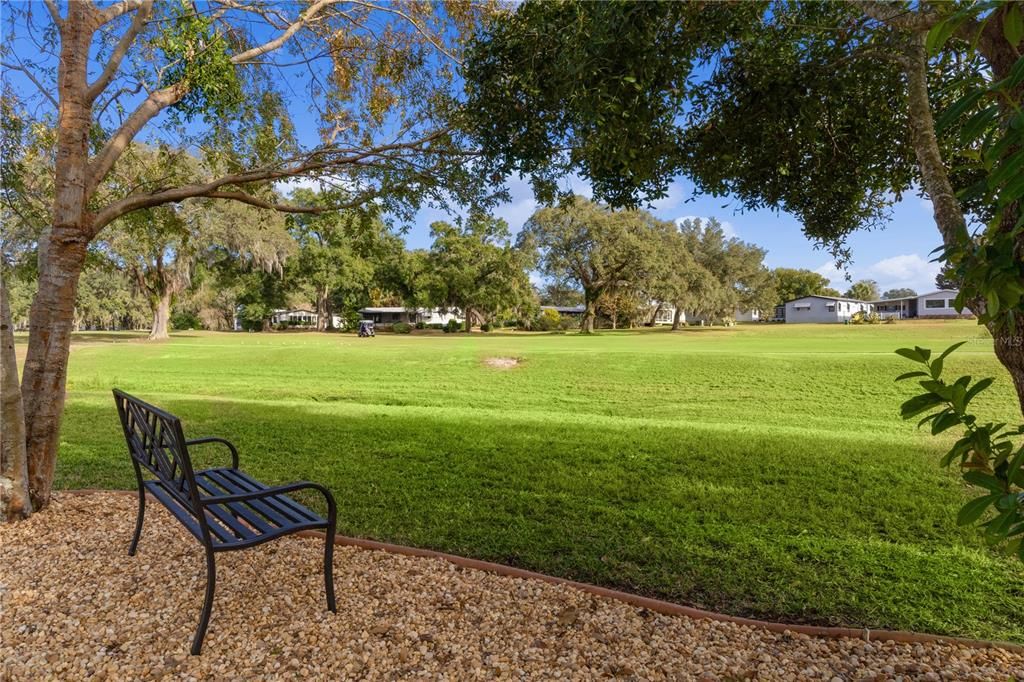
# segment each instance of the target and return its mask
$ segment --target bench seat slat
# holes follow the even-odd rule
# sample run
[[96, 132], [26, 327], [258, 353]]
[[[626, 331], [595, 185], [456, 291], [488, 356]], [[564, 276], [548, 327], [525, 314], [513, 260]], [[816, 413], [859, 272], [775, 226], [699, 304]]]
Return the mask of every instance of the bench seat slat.
[[[301, 518], [277, 500], [278, 496], [249, 500], [245, 503], [272, 520], [277, 526], [286, 527], [302, 522]], [[234, 493], [245, 493], [254, 492], [265, 489], [267, 487], [255, 482], [241, 484], [227, 475], [228, 469], [217, 469], [204, 471], [213, 481]]]
[[[233, 503], [225, 505], [211, 505], [210, 510], [226, 508], [232, 515], [239, 517], [256, 530], [257, 535], [269, 533], [286, 524], [279, 524], [271, 525], [265, 516], [241, 503]], [[227, 494], [223, 489], [212, 483], [209, 477], [200, 472], [196, 476], [197, 485], [208, 495], [213, 496]]]
[[[298, 521], [302, 523], [319, 522], [324, 522], [323, 518], [311, 510], [296, 501], [287, 495], [276, 495], [271, 498], [264, 498], [279, 502], [288, 508], [290, 512], [296, 515]], [[249, 485], [260, 489], [262, 485], [240, 470], [234, 469], [224, 469], [225, 473]]]

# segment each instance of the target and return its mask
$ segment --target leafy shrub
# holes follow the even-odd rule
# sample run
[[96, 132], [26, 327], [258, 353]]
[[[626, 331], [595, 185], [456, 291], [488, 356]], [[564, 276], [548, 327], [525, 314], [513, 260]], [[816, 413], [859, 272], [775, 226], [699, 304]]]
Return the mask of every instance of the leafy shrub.
[[415, 324], [415, 328], [418, 330], [422, 330], [426, 328], [426, 324], [421, 320], [422, 321], [417, 321]]
[[456, 333], [461, 330], [461, 325], [456, 319], [450, 319], [445, 326], [445, 333]]
[[408, 334], [412, 332], [412, 327], [410, 324], [402, 322], [396, 322], [391, 327], [391, 331], [398, 334]]
[[490, 323], [486, 322], [484, 322], [481, 326], [480, 328], [482, 332], [487, 332], [491, 331], [492, 327]]
[[558, 311], [550, 309], [542, 310], [535, 323], [534, 328], [541, 331], [550, 331], [559, 328], [562, 318]]
[[558, 329], [564, 331], [577, 328], [581, 325], [577, 318], [570, 316], [562, 316], [558, 324]]
[[869, 312], [857, 311], [850, 319], [851, 324], [878, 324], [882, 322], [880, 315], [874, 311]]
[[1008, 428], [1005, 423], [979, 423], [978, 418], [969, 411], [972, 400], [994, 382], [991, 377], [980, 379], [972, 383], [972, 376], [961, 376], [950, 384], [942, 379], [944, 360], [966, 341], [951, 346], [932, 360], [930, 349], [918, 347], [897, 349], [896, 353], [922, 366], [923, 370], [911, 371], [897, 377], [896, 382], [917, 377], [924, 392], [905, 401], [901, 407], [901, 417], [911, 419], [925, 413], [917, 427], [929, 424], [933, 436], [954, 428], [961, 430], [962, 435], [943, 456], [941, 465], [947, 467], [957, 462], [964, 481], [985, 491], [983, 495], [968, 502], [960, 510], [957, 519], [959, 525], [976, 524], [991, 508], [996, 514], [980, 524], [986, 541], [990, 546], [1001, 545], [1024, 562], [1024, 449], [1024, 445], [1015, 444], [1012, 439], [1024, 434], [1024, 424]]
[[437, 330], [442, 330], [446, 331], [446, 327], [444, 324], [438, 323], [432, 323], [428, 325], [429, 330], [430, 329]]
[[203, 325], [199, 317], [195, 313], [181, 311], [183, 312], [177, 312], [171, 315], [170, 320], [171, 327], [178, 330], [189, 329], [202, 329]]

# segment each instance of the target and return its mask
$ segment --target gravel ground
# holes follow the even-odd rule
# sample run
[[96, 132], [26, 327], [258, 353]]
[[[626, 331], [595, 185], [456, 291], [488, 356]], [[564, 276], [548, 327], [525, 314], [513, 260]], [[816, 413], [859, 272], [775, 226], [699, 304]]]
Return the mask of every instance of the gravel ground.
[[135, 500], [130, 495], [100, 494], [57, 496], [50, 510], [24, 523], [0, 528], [0, 679], [239, 679], [586, 679], [593, 678], [731, 680], [991, 680], [1024, 679], [1024, 656], [995, 649], [823, 639], [716, 622], [665, 616], [566, 587], [461, 569], [447, 562], [338, 546], [334, 557], [339, 613], [325, 612], [321, 571], [321, 542], [290, 537], [250, 550], [218, 555], [218, 593], [202, 657], [187, 655], [202, 601], [204, 570], [201, 547], [158, 505], [150, 504], [139, 552], [133, 559], [125, 554], [133, 527]]

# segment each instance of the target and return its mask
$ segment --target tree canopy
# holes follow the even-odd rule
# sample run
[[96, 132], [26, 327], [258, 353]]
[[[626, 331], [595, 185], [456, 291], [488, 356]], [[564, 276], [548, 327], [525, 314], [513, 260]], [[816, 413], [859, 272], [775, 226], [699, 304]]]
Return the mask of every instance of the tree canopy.
[[778, 304], [811, 295], [840, 296], [839, 292], [829, 286], [829, 279], [818, 273], [807, 269], [780, 268], [773, 269], [773, 274]]
[[514, 245], [506, 221], [477, 212], [470, 215], [460, 227], [440, 220], [432, 224], [431, 231], [434, 240], [427, 257], [426, 295], [433, 305], [461, 311], [465, 318], [465, 330], [469, 332], [475, 321], [486, 322], [499, 313], [517, 308], [533, 295], [527, 274], [534, 257], [530, 246]]
[[843, 295], [849, 298], [866, 301], [874, 301], [880, 298], [878, 284], [875, 280], [867, 279], [862, 279], [852, 284]]
[[885, 291], [880, 298], [885, 299], [894, 299], [912, 297], [916, 297], [917, 293], [914, 289], [908, 288], [893, 288]]

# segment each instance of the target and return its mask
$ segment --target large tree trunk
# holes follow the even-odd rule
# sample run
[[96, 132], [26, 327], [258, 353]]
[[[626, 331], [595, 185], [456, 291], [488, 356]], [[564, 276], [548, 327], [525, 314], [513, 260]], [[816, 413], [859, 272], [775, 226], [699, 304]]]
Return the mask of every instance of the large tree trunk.
[[29, 492], [24, 409], [18, 378], [12, 323], [5, 278], [0, 270], [0, 521], [14, 521], [26, 518], [33, 512]]
[[23, 376], [22, 393], [25, 412], [26, 442], [29, 471], [29, 490], [34, 510], [40, 510], [48, 504], [53, 480], [60, 426], [65, 400], [65, 388], [71, 333], [74, 323], [74, 306], [79, 278], [85, 260], [87, 241], [80, 228], [57, 224], [51, 230], [44, 246], [41, 242], [39, 284], [30, 312], [30, 335]]
[[148, 340], [169, 340], [170, 314], [171, 300], [172, 296], [171, 292], [165, 290], [156, 301], [156, 304], [153, 308], [153, 315], [151, 329]]
[[327, 302], [329, 293], [326, 287], [317, 288], [316, 301], [316, 311], [317, 317], [316, 330], [321, 332], [326, 330], [328, 326], [328, 306]]
[[474, 311], [471, 307], [467, 306], [465, 309], [465, 319], [464, 326], [465, 332], [470, 333], [472, 329]]
[[682, 309], [680, 306], [676, 306], [674, 312], [672, 326], [672, 330], [675, 331], [679, 330], [681, 327]]
[[91, 106], [86, 93], [88, 61], [95, 20], [92, 3], [71, 2], [61, 30], [61, 57], [58, 64], [58, 89], [60, 96], [55, 166], [52, 227], [40, 237], [38, 251], [39, 278], [30, 313], [30, 335], [21, 388], [25, 415], [25, 437], [29, 475], [29, 492], [33, 509], [40, 510], [48, 504], [53, 480], [61, 418], [64, 405], [67, 366], [77, 287], [92, 232], [91, 216], [86, 212], [86, 190], [89, 132], [91, 128]]
[[581, 332], [585, 334], [593, 333], [596, 314], [596, 296], [585, 295], [585, 309], [583, 317], [581, 321]]

